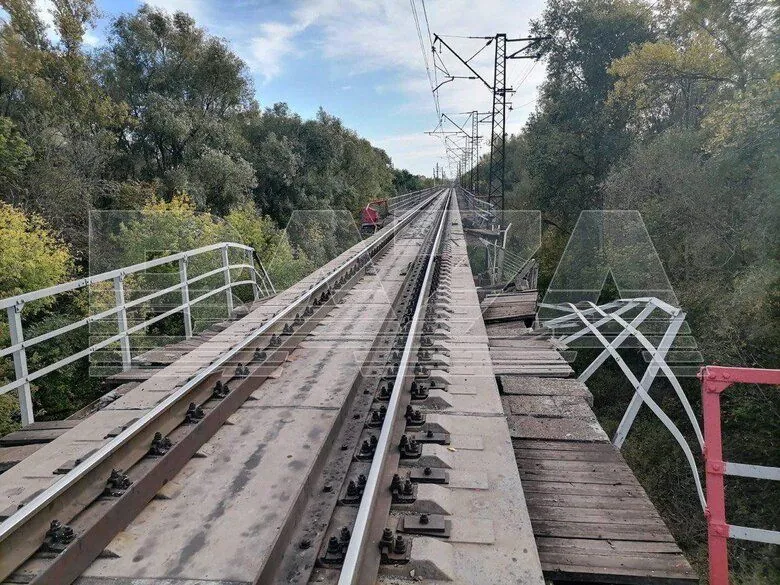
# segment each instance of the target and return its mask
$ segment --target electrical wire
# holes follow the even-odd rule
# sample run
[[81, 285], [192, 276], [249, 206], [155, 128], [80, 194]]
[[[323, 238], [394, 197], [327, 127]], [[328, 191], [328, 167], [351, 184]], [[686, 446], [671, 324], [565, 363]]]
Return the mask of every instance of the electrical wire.
[[[438, 78], [438, 68], [436, 62], [436, 57], [437, 55], [434, 46], [434, 42], [430, 27], [425, 0], [421, 0], [421, 1], [425, 23], [432, 55], [433, 73], [435, 85], [432, 89], [437, 112], [440, 117], [440, 107], [438, 89], [440, 85]], [[442, 62], [444, 68], [443, 73], [449, 77], [449, 74]], [[441, 61], [440, 56], [439, 59]]]
[[472, 56], [465, 60], [466, 63], [469, 63], [471, 61], [493, 42], [493, 39], [491, 39], [487, 41], [485, 45], [484, 45], [472, 55]]
[[434, 84], [434, 78], [431, 73], [431, 68], [428, 59], [427, 52], [425, 48], [425, 43], [423, 39], [423, 34], [415, 0], [410, 0], [410, 5], [418, 36], [427, 76], [431, 87], [434, 103], [437, 112], [440, 116], [440, 107], [437, 93], [434, 90], [437, 84]]

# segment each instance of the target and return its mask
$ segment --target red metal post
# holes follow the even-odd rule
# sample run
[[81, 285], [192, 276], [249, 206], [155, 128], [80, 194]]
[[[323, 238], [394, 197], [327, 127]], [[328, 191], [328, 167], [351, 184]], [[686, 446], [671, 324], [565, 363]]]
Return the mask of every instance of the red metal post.
[[709, 579], [710, 585], [729, 585], [728, 570], [727, 541], [729, 534], [729, 526], [726, 522], [725, 507], [724, 465], [722, 445], [721, 424], [720, 393], [735, 383], [780, 384], [780, 370], [707, 366], [700, 370], [699, 377], [702, 381], [702, 401], [704, 432], [704, 452], [707, 507], [705, 511], [708, 529]]
[[722, 448], [721, 427], [720, 394], [727, 386], [723, 383], [712, 378], [705, 367], [700, 373], [702, 380], [702, 402], [704, 430], [704, 453], [707, 507], [705, 511], [708, 533], [709, 579], [711, 585], [728, 585], [728, 564], [727, 549], [728, 527], [725, 514], [724, 469]]

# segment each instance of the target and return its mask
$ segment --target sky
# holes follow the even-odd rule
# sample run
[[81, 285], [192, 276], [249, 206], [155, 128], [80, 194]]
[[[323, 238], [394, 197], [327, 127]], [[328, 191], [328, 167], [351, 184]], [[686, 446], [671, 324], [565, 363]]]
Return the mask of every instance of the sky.
[[[516, 37], [528, 35], [529, 20], [540, 16], [545, 0], [425, 0], [402, 0], [147, 0], [151, 4], [170, 12], [185, 11], [212, 34], [221, 37], [247, 63], [259, 104], [263, 107], [282, 101], [306, 119], [314, 116], [320, 107], [343, 120], [345, 125], [389, 153], [395, 167], [430, 176], [435, 163], [445, 164], [443, 138], [424, 134], [437, 126], [438, 119], [411, 5], [416, 7], [429, 64], [431, 59], [428, 32], [440, 34], [455, 50], [469, 56], [484, 46], [486, 41], [453, 37], [473, 35], [491, 36], [500, 31]], [[534, 107], [537, 87], [544, 77], [544, 65], [530, 60], [515, 60], [508, 63], [507, 81], [516, 91], [507, 120], [507, 133], [517, 133]], [[440, 111], [447, 113], [490, 110], [492, 97], [487, 87], [475, 80], [454, 80], [439, 89]], [[87, 45], [98, 46], [106, 41], [111, 19], [119, 14], [134, 11], [142, 4], [135, 0], [96, 0], [103, 15], [97, 28], [85, 37]], [[490, 44], [470, 62], [473, 67], [492, 83], [494, 48]], [[452, 75], [469, 74], [452, 55], [442, 53], [443, 62]], [[479, 152], [487, 152], [490, 124], [483, 124], [479, 132], [485, 136]], [[48, 0], [37, 0], [41, 14], [46, 19]], [[466, 116], [452, 116], [460, 124]]]

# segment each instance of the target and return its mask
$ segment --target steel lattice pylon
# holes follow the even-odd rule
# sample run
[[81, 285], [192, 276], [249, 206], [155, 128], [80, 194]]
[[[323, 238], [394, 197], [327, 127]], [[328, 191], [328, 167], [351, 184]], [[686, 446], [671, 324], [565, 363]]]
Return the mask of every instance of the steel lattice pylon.
[[479, 118], [477, 110], [471, 113], [472, 122], [471, 139], [472, 145], [471, 156], [472, 154], [470, 180], [470, 188], [473, 193], [477, 193], [478, 189], [478, 176], [474, 176], [477, 172], [477, 168], [479, 161], [479, 139], [478, 128]]
[[492, 117], [491, 148], [487, 201], [503, 211], [504, 205], [505, 140], [506, 98], [506, 34], [500, 33], [495, 36], [495, 58]]

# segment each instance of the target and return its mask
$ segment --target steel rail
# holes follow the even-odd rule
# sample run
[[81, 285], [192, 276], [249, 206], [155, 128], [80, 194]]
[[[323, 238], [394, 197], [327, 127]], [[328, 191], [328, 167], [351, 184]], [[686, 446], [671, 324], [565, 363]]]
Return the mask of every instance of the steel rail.
[[379, 482], [384, 478], [387, 456], [391, 448], [391, 442], [399, 416], [399, 408], [407, 374], [409, 369], [417, 331], [420, 327], [427, 303], [427, 294], [433, 275], [436, 257], [448, 217], [448, 211], [451, 194], [448, 194], [442, 210], [442, 214], [430, 253], [420, 292], [410, 325], [409, 332], [394, 382], [393, 388], [368, 476], [339, 579], [338, 585], [358, 585], [360, 577], [360, 571], [365, 555], [366, 548], [371, 545], [371, 523], [376, 501], [384, 484]]
[[[307, 302], [316, 294], [372, 252], [382, 247], [394, 238], [396, 232], [412, 221], [420, 211], [439, 197], [440, 191], [435, 193], [370, 239], [362, 249], [300, 295], [293, 301], [224, 353], [216, 360], [193, 375], [181, 386], [115, 437], [81, 462], [55, 483], [40, 493], [0, 524], [0, 559], [3, 555], [4, 542], [26, 523], [53, 503], [90, 472], [106, 461], [125, 444], [147, 429], [168, 411], [177, 405], [199, 386], [253, 342], [262, 336], [268, 334], [287, 317]], [[0, 579], [7, 578], [5, 567], [0, 566]]]

